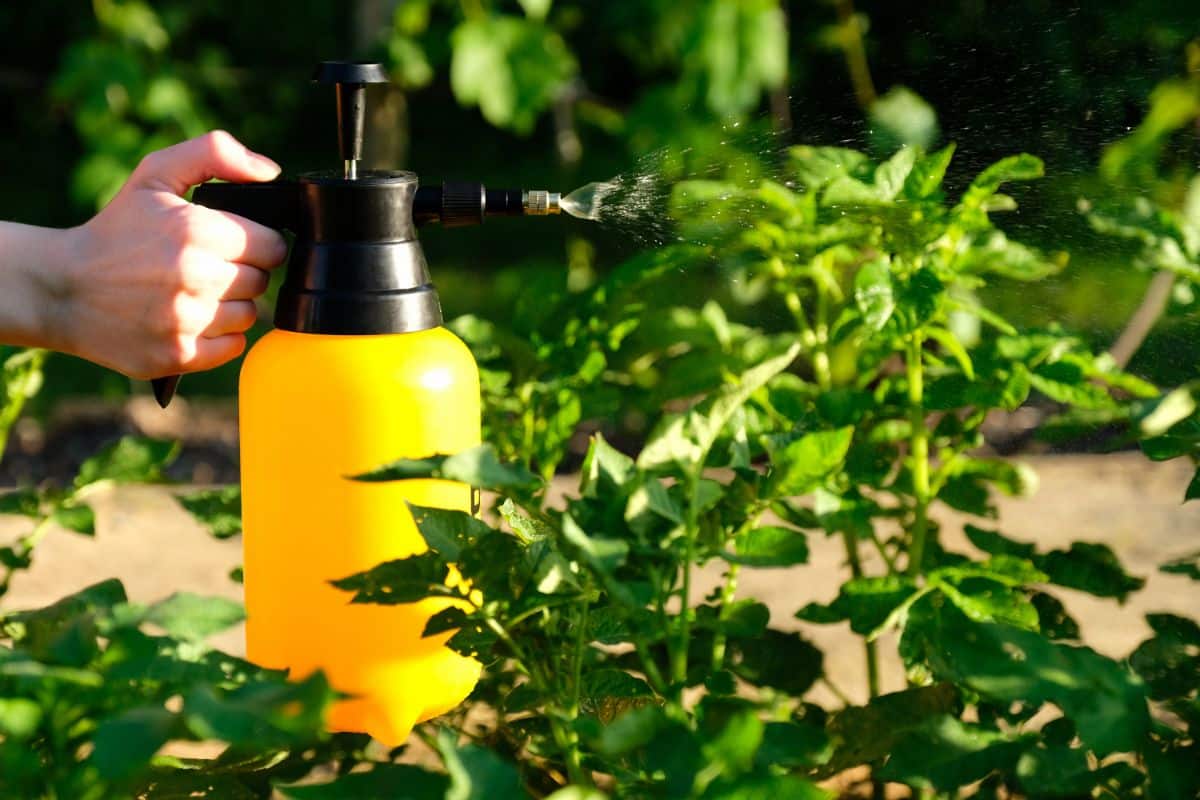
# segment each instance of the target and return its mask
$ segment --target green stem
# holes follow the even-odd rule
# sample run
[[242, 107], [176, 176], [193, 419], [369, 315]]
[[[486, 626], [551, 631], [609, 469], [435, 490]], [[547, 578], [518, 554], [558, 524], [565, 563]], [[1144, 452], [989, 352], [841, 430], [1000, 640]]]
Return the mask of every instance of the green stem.
[[[23, 558], [28, 557], [33, 551], [49, 529], [53, 517], [47, 516], [40, 519], [35, 525], [31, 532], [19, 539], [15, 544], [14, 549], [17, 555]], [[0, 597], [4, 596], [9, 590], [12, 578], [18, 570], [17, 568], [7, 567], [3, 576], [0, 580]]]
[[691, 630], [691, 621], [689, 604], [693, 564], [698, 527], [696, 503], [696, 492], [699, 479], [699, 474], [690, 474], [686, 482], [686, 494], [688, 500], [685, 518], [683, 575], [680, 593], [680, 607], [678, 640], [672, 655], [672, 682], [677, 701], [682, 701], [682, 693], [687, 681], [688, 652]]
[[[727, 616], [727, 609], [733, 601], [736, 594], [740, 564], [730, 564], [727, 570], [719, 601], [718, 619], [723, 622]], [[727, 637], [722, 626], [714, 633], [712, 652], [712, 670], [716, 671], [723, 668], [727, 644]]]
[[910, 455], [914, 502], [913, 521], [910, 537], [909, 561], [907, 567], [908, 574], [913, 577], [919, 576], [922, 572], [928, 528], [928, 507], [930, 498], [929, 432], [926, 426], [923, 402], [923, 391], [922, 336], [913, 333], [908, 343], [906, 363], [910, 425]]
[[829, 336], [828, 315], [828, 293], [819, 285], [816, 287], [817, 303], [816, 315], [817, 321], [815, 330], [816, 338], [816, 347], [813, 360], [815, 372], [819, 387], [824, 391], [828, 391], [832, 386], [832, 379], [828, 343]]
[[[732, 562], [728, 567], [719, 601], [718, 618], [723, 621], [727, 618], [727, 612], [736, 595], [740, 565]], [[745, 532], [754, 528], [769, 505], [768, 501], [760, 499], [754, 501], [746, 518], [730, 538], [730, 546], [736, 553], [736, 542]], [[727, 645], [727, 636], [720, 628], [714, 635], [712, 654], [712, 667], [714, 671], [722, 669]]]
[[567, 716], [572, 722], [565, 733], [566, 767], [572, 782], [577, 785], [591, 785], [591, 780], [583, 768], [578, 734], [573, 723], [579, 712], [584, 654], [588, 644], [587, 632], [589, 612], [589, 604], [585, 601], [576, 620], [576, 634], [573, 657], [570, 704], [567, 710]]
[[[879, 695], [879, 664], [877, 642], [868, 640], [864, 642], [869, 697], [873, 698]], [[843, 529], [842, 535], [848, 562], [854, 579], [861, 579], [864, 574], [858, 550], [858, 543], [852, 532]]]
[[836, 8], [841, 28], [841, 46], [846, 60], [857, 102], [864, 111], [869, 110], [877, 98], [876, 92], [871, 76], [864, 44], [862, 28], [859, 23], [852, 0], [837, 0]]

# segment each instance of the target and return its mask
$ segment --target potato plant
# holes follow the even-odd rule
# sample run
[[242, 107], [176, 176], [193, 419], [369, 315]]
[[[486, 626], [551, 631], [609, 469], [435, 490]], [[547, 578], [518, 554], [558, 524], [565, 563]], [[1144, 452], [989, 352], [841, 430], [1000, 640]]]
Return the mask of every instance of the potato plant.
[[[665, 249], [636, 260], [592, 288], [544, 301], [572, 318], [558, 337], [534, 326], [517, 336], [470, 317], [455, 323], [484, 365], [489, 446], [382, 466], [356, 481], [453, 478], [496, 493], [490, 515], [412, 507], [428, 551], [334, 581], [353, 602], [393, 604], [449, 596], [462, 602], [432, 618], [426, 631], [486, 663], [485, 676], [465, 707], [416, 731], [425, 753], [383, 750], [358, 736], [323, 734], [320, 716], [334, 695], [319, 677], [298, 684], [207, 648], [204, 636], [240, 618], [237, 608], [179, 595], [149, 606], [131, 604], [111, 581], [34, 612], [5, 612], [0, 666], [0, 790], [19, 797], [556, 798], [819, 798], [832, 796], [821, 781], [860, 767], [867, 792], [881, 798], [883, 782], [902, 784], [920, 797], [1193, 797], [1200, 793], [1197, 688], [1200, 625], [1174, 614], [1149, 615], [1153, 635], [1125, 659], [1112, 660], [1087, 647], [1057, 592], [1065, 587], [1119, 603], [1143, 586], [1102, 543], [1040, 548], [1034, 531], [1004, 531], [995, 516], [994, 493], [1024, 494], [1037, 479], [1026, 466], [980, 453], [984, 418], [1039, 397], [1067, 411], [1121, 422], [1128, 434], [1170, 434], [1191, 411], [1059, 329], [1020, 331], [980, 303], [976, 291], [997, 276], [1034, 283], [1065, 263], [1008, 239], [990, 217], [1016, 204], [1001, 188], [1042, 174], [1036, 157], [1016, 155], [986, 169], [951, 201], [942, 186], [954, 148], [927, 153], [907, 147], [878, 165], [854, 150], [799, 147], [790, 151], [783, 182], [680, 184], [672, 201], [685, 237], [706, 243]], [[798, 579], [790, 621], [738, 590], [746, 570], [806, 569], [810, 536], [839, 539], [849, 575], [834, 597], [812, 597]], [[647, 307], [643, 290], [677, 267], [715, 268], [741, 285], [755, 319], [782, 315], [788, 326], [770, 331], [731, 320], [715, 302], [696, 309]], [[573, 491], [559, 500], [547, 490], [578, 423], [632, 407], [654, 418], [650, 433], [632, 455], [594, 433]], [[868, 677], [862, 705], [849, 700], [804, 628], [846, 624], [860, 639]], [[83, 467], [90, 480], [151, 478], [164, 458], [148, 443], [126, 442]], [[186, 505], [224, 534], [231, 533], [230, 496], [204, 495]], [[228, 746], [217, 758], [183, 758], [161, 747], [178, 739], [216, 740]], [[882, 694], [879, 649], [897, 647], [907, 688]], [[59, 500], [33, 489], [23, 510], [41, 519]], [[938, 524], [946, 507], [970, 515], [961, 537]], [[724, 576], [715, 591], [699, 592], [699, 570], [716, 566]], [[822, 707], [810, 691], [820, 683], [843, 701]], [[1163, 568], [1200, 578], [1193, 558]]]

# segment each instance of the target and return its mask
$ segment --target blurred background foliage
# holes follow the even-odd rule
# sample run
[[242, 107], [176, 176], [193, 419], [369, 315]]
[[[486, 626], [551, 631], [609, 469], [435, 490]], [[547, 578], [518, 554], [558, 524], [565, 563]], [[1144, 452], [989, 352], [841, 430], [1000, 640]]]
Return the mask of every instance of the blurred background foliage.
[[[368, 159], [375, 166], [414, 168], [428, 183], [454, 177], [564, 190], [650, 163], [667, 178], [751, 176], [768, 172], [790, 143], [838, 144], [885, 154], [900, 144], [959, 145], [947, 186], [956, 191], [982, 166], [1010, 152], [1031, 151], [1046, 160], [1047, 180], [1020, 191], [1020, 209], [1005, 220], [1009, 231], [1046, 250], [1070, 252], [1070, 265], [1032, 297], [1018, 284], [990, 288], [991, 300], [1011, 319], [1035, 327], [1058, 319], [1104, 349], [1117, 339], [1156, 273], [1169, 272], [1152, 299], [1170, 311], [1133, 356], [1132, 371], [1168, 385], [1190, 378], [1200, 355], [1200, 327], [1190, 309], [1200, 238], [1200, 193], [1194, 178], [1200, 154], [1200, 21], [1190, 4], [1169, 0], [1024, 0], [902, 4], [868, 0], [621, 0], [349, 0], [345, 1], [93, 0], [90, 4], [49, 1], [0, 7], [0, 26], [11, 34], [0, 62], [0, 113], [7, 122], [0, 218], [47, 225], [77, 225], [111, 196], [143, 154], [219, 125], [297, 173], [337, 163], [332, 93], [307, 82], [314, 63], [331, 58], [377, 59], [388, 63], [395, 85], [372, 93]], [[629, 232], [566, 219], [513, 221], [473, 230], [423, 233], [448, 318], [467, 312], [519, 329], [520, 295], [578, 291], [643, 247], [664, 241], [663, 227], [641, 242]], [[43, 405], [66, 393], [120, 396], [142, 388], [97, 367], [63, 357], [51, 360]], [[663, 283], [674, 299], [729, 298], [729, 283], [695, 271]], [[230, 394], [236, 385], [236, 365], [188, 380], [188, 394]]]

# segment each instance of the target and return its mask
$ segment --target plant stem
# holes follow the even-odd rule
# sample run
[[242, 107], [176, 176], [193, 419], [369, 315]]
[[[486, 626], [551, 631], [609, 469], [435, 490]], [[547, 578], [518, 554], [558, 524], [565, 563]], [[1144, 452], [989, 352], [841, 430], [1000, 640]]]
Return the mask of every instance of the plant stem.
[[[723, 622], [727, 615], [727, 608], [732, 602], [736, 594], [740, 564], [729, 564], [719, 601], [718, 619]], [[723, 629], [719, 629], [714, 633], [712, 652], [712, 669], [716, 671], [722, 669], [726, 651], [727, 637]]]
[[1108, 352], [1118, 367], [1124, 368], [1143, 343], [1147, 336], [1167, 307], [1175, 281], [1174, 273], [1167, 270], [1157, 272], [1148, 285], [1139, 306], [1127, 322], [1126, 326]]
[[[588, 645], [587, 631], [589, 612], [589, 604], [584, 602], [576, 620], [576, 636], [573, 656], [572, 673], [571, 700], [567, 712], [568, 718], [573, 722], [578, 716], [581, 691], [581, 681], [584, 652]], [[566, 764], [572, 783], [579, 785], [590, 785], [591, 781], [583, 769], [578, 734], [572, 724], [566, 732]]]
[[[867, 640], [864, 644], [869, 697], [876, 697], [879, 693], [879, 678], [878, 651], [876, 642]], [[864, 575], [858, 550], [858, 543], [853, 533], [848, 530], [843, 530], [842, 534], [847, 556], [847, 560], [851, 570], [853, 578], [858, 579]]]
[[909, 339], [906, 360], [910, 426], [910, 463], [913, 487], [914, 505], [907, 573], [914, 578], [922, 573], [928, 527], [927, 513], [930, 495], [929, 433], [926, 426], [923, 402], [923, 372], [922, 353], [923, 337], [915, 332]]
[[876, 100], [877, 96], [871, 76], [864, 45], [863, 32], [858, 20], [852, 0], [837, 0], [836, 9], [841, 29], [841, 45], [846, 61], [857, 102], [864, 111], [869, 110]]
[[819, 285], [816, 288], [817, 303], [816, 314], [817, 319], [815, 331], [816, 339], [816, 347], [813, 360], [815, 373], [820, 390], [827, 391], [832, 388], [832, 378], [828, 345], [829, 332], [828, 319], [828, 292]]
[[687, 680], [688, 654], [690, 640], [691, 626], [689, 603], [693, 562], [695, 555], [695, 542], [698, 531], [696, 496], [699, 475], [694, 473], [687, 476], [686, 495], [689, 499], [685, 514], [684, 555], [682, 585], [680, 591], [680, 617], [678, 641], [672, 655], [672, 681], [677, 701], [682, 699], [682, 692]]

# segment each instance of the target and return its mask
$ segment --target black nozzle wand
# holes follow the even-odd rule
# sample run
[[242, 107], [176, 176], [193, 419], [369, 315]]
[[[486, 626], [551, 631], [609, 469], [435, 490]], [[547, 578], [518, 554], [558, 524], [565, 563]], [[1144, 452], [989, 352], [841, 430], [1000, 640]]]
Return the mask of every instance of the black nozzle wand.
[[439, 186], [419, 187], [414, 200], [413, 217], [418, 226], [438, 221], [445, 227], [458, 227], [481, 224], [486, 216], [527, 216], [561, 214], [560, 193], [542, 190], [502, 189], [487, 188], [482, 183], [448, 181]]

